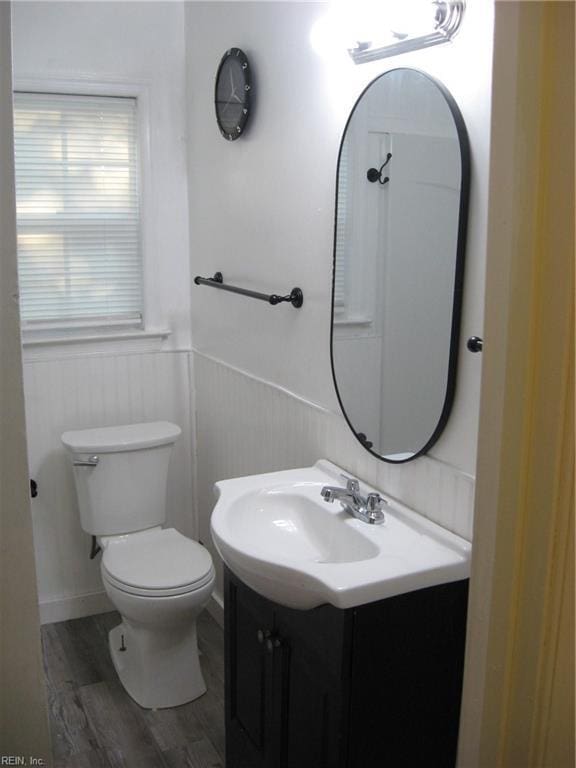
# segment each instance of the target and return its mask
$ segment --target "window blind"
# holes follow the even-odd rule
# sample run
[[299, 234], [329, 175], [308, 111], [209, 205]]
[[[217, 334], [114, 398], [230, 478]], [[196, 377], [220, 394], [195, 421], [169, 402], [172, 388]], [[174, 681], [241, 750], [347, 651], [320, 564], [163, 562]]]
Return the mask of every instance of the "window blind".
[[24, 328], [76, 328], [85, 326], [142, 325], [142, 264], [140, 243], [139, 192], [136, 98], [27, 93], [15, 93], [14, 111], [19, 278], [21, 317]]
[[338, 170], [337, 209], [335, 251], [334, 284], [334, 306], [342, 310], [346, 306], [347, 276], [350, 229], [349, 222], [350, 216], [349, 205], [350, 201], [349, 154], [348, 143], [345, 139], [341, 148]]

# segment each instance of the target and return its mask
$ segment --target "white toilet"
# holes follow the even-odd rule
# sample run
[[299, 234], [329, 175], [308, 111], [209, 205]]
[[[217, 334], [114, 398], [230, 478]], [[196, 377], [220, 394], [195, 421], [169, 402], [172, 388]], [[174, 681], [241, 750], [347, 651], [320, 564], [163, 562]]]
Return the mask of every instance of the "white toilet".
[[64, 432], [62, 441], [72, 456], [82, 529], [96, 537], [103, 551], [101, 572], [106, 592], [122, 617], [122, 623], [110, 631], [109, 639], [111, 656], [121, 681], [132, 698], [143, 707], [156, 709], [181, 705], [202, 695], [206, 688], [198, 660], [196, 619], [209, 600], [215, 578], [211, 555], [202, 545], [184, 536], [174, 529], [160, 527], [165, 523], [168, 463], [173, 446], [182, 430], [168, 421]]

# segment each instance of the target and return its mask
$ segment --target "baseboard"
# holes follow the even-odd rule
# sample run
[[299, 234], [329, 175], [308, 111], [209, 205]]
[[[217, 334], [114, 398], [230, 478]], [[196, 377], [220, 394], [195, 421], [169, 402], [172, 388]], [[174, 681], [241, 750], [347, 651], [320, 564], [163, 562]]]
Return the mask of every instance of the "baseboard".
[[214, 591], [206, 608], [207, 611], [220, 627], [224, 628], [224, 612], [223, 597], [218, 592]]
[[39, 604], [40, 620], [42, 624], [47, 624], [79, 618], [115, 610], [115, 609], [104, 591], [45, 601]]

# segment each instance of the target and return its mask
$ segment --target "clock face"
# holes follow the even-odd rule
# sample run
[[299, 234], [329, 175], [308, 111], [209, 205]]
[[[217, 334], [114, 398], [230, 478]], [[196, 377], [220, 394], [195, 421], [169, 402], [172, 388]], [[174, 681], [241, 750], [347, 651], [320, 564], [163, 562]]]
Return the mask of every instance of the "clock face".
[[244, 131], [250, 111], [252, 85], [249, 64], [245, 55], [239, 48], [232, 48], [225, 53], [220, 63], [216, 77], [215, 94], [215, 106], [217, 122], [223, 136], [228, 140], [234, 140], [240, 137]]

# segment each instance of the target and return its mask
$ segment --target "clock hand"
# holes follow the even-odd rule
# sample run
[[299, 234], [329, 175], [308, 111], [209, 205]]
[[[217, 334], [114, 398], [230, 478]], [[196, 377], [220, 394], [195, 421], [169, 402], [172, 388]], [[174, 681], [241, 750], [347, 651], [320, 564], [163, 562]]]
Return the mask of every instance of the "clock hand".
[[230, 82], [231, 92], [224, 105], [221, 110], [222, 116], [227, 110], [230, 106], [233, 98], [237, 98], [235, 90], [234, 85], [232, 70], [229, 70]]

